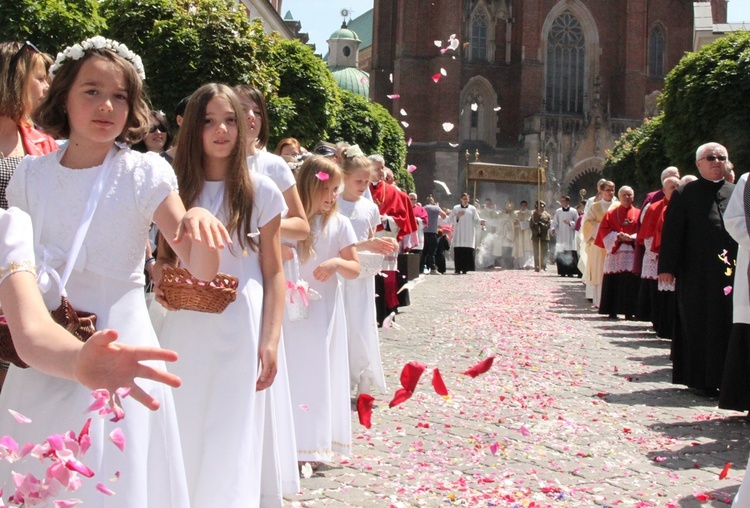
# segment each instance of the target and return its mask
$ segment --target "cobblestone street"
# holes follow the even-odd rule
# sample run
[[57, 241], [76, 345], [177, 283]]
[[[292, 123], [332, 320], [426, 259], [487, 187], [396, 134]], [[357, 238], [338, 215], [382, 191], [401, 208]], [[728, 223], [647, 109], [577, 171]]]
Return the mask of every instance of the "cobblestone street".
[[[743, 414], [716, 409], [716, 401], [670, 383], [669, 341], [656, 338], [645, 323], [610, 320], [591, 311], [579, 280], [557, 277], [552, 266], [546, 273], [516, 271], [478, 272], [467, 275], [429, 276], [411, 291], [411, 305], [403, 308], [392, 328], [382, 333], [381, 346], [389, 394], [373, 394], [376, 400], [371, 429], [364, 429], [353, 411], [354, 455], [336, 463], [323, 465], [311, 478], [302, 478], [302, 493], [287, 498], [287, 506], [445, 506], [558, 507], [598, 506], [667, 507], [728, 506], [741, 481], [750, 449], [747, 438], [750, 432]], [[411, 360], [428, 365], [412, 398], [393, 408], [388, 408], [404, 365]], [[496, 356], [492, 369], [474, 379], [460, 373], [490, 355]], [[432, 369], [439, 368], [450, 396], [437, 396], [431, 385]], [[724, 480], [719, 475], [729, 461], [733, 464]]]

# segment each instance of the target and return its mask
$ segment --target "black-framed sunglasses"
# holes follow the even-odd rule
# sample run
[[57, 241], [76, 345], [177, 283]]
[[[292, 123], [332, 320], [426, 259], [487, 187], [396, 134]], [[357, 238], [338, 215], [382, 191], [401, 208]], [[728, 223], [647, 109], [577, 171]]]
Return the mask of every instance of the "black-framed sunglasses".
[[337, 151], [333, 148], [325, 145], [318, 145], [313, 151], [315, 154], [322, 155], [326, 157], [331, 157], [335, 156], [336, 152]]
[[713, 161], [719, 160], [720, 162], [724, 162], [727, 160], [727, 156], [721, 155], [715, 155], [711, 154], [700, 159], [698, 160], [704, 159], [710, 162], [715, 162]]
[[41, 51], [32, 43], [26, 40], [24, 43], [13, 56], [10, 60], [8, 68], [10, 73], [14, 73], [19, 61], [25, 50], [30, 50], [41, 55]]
[[152, 134], [156, 132], [157, 130], [162, 133], [166, 133], [167, 131], [166, 127], [165, 127], [162, 125], [155, 125], [150, 127], [149, 133]]

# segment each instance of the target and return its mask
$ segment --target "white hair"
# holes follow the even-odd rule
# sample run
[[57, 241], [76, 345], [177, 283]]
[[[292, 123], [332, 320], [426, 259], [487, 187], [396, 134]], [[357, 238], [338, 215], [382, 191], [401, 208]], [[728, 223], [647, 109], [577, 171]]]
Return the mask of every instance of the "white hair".
[[661, 181], [663, 184], [666, 179], [667, 178], [671, 176], [675, 176], [679, 178], [679, 169], [674, 166], [670, 166], [668, 167], [662, 171], [661, 176]]
[[710, 142], [702, 145], [697, 148], [695, 158], [697, 162], [701, 157], [702, 153], [706, 150], [710, 148], [721, 148], [727, 154], [727, 149], [722, 145], [718, 143], [714, 142]]
[[695, 181], [698, 179], [695, 175], [685, 175], [680, 179], [681, 185]]

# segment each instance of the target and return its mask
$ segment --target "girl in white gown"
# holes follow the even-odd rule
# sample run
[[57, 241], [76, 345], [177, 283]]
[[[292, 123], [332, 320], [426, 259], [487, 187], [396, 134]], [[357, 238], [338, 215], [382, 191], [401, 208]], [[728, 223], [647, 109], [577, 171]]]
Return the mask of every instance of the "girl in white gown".
[[[284, 340], [283, 326], [279, 341], [278, 370], [276, 378], [266, 396], [266, 419], [263, 449], [263, 470], [261, 491], [264, 507], [282, 506], [282, 494], [297, 494], [300, 490], [300, 479], [297, 464], [297, 453]], [[287, 244], [308, 238], [310, 229], [298, 192], [294, 175], [286, 162], [276, 155], [265, 151], [270, 131], [265, 98], [259, 90], [248, 85], [238, 85], [233, 88], [242, 103], [248, 125], [247, 133], [248, 147], [248, 166], [252, 171], [271, 178], [282, 193], [287, 209], [281, 221], [282, 254], [286, 278], [290, 277], [291, 251]]]
[[331, 461], [335, 452], [349, 456], [351, 449], [351, 419], [346, 331], [342, 294], [338, 276], [348, 279], [357, 278], [360, 269], [355, 246], [356, 236], [348, 219], [337, 212], [336, 197], [341, 180], [341, 170], [333, 161], [321, 156], [311, 156], [299, 169], [298, 182], [301, 199], [310, 223], [311, 233], [308, 240], [296, 242], [300, 261], [299, 275], [323, 298], [319, 301], [309, 301], [308, 318], [291, 322], [285, 314], [284, 326], [298, 457], [301, 462]]
[[[186, 212], [176, 191], [176, 179], [170, 166], [156, 154], [143, 154], [116, 146], [115, 140], [136, 142], [149, 131], [148, 108], [141, 96], [142, 69], [139, 59], [116, 42], [97, 37], [59, 55], [50, 89], [37, 114], [37, 122], [51, 135], [70, 139], [65, 149], [39, 158], [26, 158], [19, 165], [7, 189], [9, 203], [29, 213], [34, 226], [36, 263], [47, 281], [45, 300], [48, 309], [58, 308], [62, 289], [54, 281], [63, 267], [82, 217], [94, 183], [101, 184], [101, 195], [65, 289], [73, 307], [98, 315], [97, 327], [118, 329], [123, 344], [158, 347], [143, 296], [144, 249], [150, 224], [154, 220], [193, 273], [204, 280], [215, 277], [220, 259], [221, 234], [228, 236], [222, 225], [203, 208]], [[142, 389], [163, 403], [157, 413], [124, 398], [125, 419], [118, 422], [128, 443], [123, 452], [113, 449], [106, 436], [116, 427], [105, 419], [93, 418], [90, 429], [92, 447], [87, 452], [87, 464], [101, 480], [120, 475], [111, 488], [117, 495], [107, 496], [95, 488], [96, 481], [86, 481], [75, 496], [92, 507], [187, 507], [189, 503], [171, 390], [151, 381], [141, 381]], [[50, 434], [81, 428], [81, 413], [91, 402], [90, 390], [72, 381], [51, 376], [35, 369], [11, 368], [0, 399], [0, 435], [10, 435], [20, 442], [39, 442]], [[32, 425], [22, 425], [8, 416], [9, 407], [32, 419]], [[8, 478], [7, 463], [2, 464], [0, 478]], [[187, 226], [187, 238], [177, 234]]]
[[[198, 205], [206, 207], [224, 222], [234, 241], [234, 246], [222, 256], [220, 271], [238, 277], [237, 298], [220, 315], [183, 310], [166, 315], [160, 341], [178, 352], [180, 359], [172, 370], [183, 378], [183, 387], [174, 394], [191, 503], [193, 507], [214, 506], [241, 508], [259, 506], [266, 390], [274, 383], [277, 366], [277, 350], [283, 310], [284, 286], [279, 237], [281, 215], [285, 208], [282, 194], [269, 178], [248, 172], [246, 161], [246, 128], [241, 105], [235, 93], [226, 85], [208, 84], [193, 93], [186, 109], [173, 166], [178, 177], [181, 198], [187, 207]], [[159, 248], [158, 271], [164, 262], [175, 263], [168, 250]]]
[[[346, 313], [350, 379], [351, 387], [359, 393], [371, 394], [371, 389], [376, 388], [382, 395], [387, 393], [380, 352], [375, 301], [375, 291], [374, 276], [370, 275], [351, 280], [345, 280], [343, 284]], [[372, 201], [362, 196], [369, 186], [372, 162], [365, 156], [356, 144], [344, 152], [342, 169], [344, 185], [343, 191], [338, 197], [338, 206], [340, 213], [346, 216], [352, 224], [357, 238], [356, 246], [358, 253], [364, 251], [379, 254], [394, 254], [399, 248], [394, 238], [374, 237], [374, 231], [380, 223], [379, 209]]]

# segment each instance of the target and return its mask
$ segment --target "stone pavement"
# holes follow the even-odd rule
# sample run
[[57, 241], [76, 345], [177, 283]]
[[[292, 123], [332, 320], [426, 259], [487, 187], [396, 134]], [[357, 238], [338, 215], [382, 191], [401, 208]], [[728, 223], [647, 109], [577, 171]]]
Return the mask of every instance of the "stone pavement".
[[[377, 394], [371, 429], [364, 429], [353, 412], [353, 456], [323, 466], [310, 478], [302, 478], [302, 493], [286, 498], [286, 506], [354, 506], [371, 507], [452, 506], [551, 507], [728, 507], [742, 479], [750, 450], [747, 437], [750, 431], [743, 414], [716, 409], [716, 401], [670, 383], [669, 341], [656, 338], [644, 323], [610, 320], [591, 311], [578, 280], [554, 276], [552, 267], [545, 273], [514, 271], [479, 272], [462, 275], [429, 276], [411, 292], [411, 304], [396, 317], [396, 325], [382, 334], [381, 346], [389, 393]], [[387, 406], [399, 384], [400, 369], [411, 360], [428, 365], [412, 398], [392, 409]], [[460, 373], [489, 355], [497, 355], [490, 371], [473, 379]], [[438, 367], [450, 393], [444, 399], [431, 387], [432, 369]], [[718, 478], [729, 461], [732, 465], [725, 479]]]

